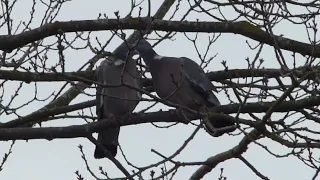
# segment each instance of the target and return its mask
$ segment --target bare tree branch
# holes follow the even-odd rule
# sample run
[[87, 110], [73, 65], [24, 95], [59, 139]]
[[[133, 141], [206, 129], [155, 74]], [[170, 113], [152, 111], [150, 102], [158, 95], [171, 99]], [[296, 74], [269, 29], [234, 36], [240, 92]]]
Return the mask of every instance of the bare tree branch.
[[[86, 31], [94, 31], [118, 29], [128, 29], [145, 30], [150, 27], [154, 30], [184, 32], [204, 32], [215, 33], [219, 32], [224, 33], [232, 33], [239, 34], [257, 41], [263, 43], [273, 46], [275, 42], [273, 38], [277, 41], [279, 48], [299, 53], [302, 55], [307, 55], [315, 57], [320, 57], [320, 46], [305, 43], [278, 36], [272, 37], [257, 26], [245, 21], [233, 22], [211, 22], [169, 21], [146, 18], [133, 18], [129, 17], [123, 19], [89, 20], [77, 21], [57, 22], [45, 25], [36, 29], [25, 32], [18, 35], [6, 35], [0, 36], [0, 49], [5, 51], [10, 52], [14, 49], [56, 34], [69, 32]], [[154, 18], [159, 18], [155, 16]]]
[[[37, 123], [41, 122], [42, 118], [45, 117], [52, 116], [77, 110], [91, 107], [95, 105], [95, 100], [91, 100], [93, 101], [89, 101], [73, 105], [65, 106], [47, 110], [24, 117], [6, 123], [0, 124], [0, 128], [11, 128], [29, 123]], [[223, 105], [211, 108], [212, 116], [217, 116], [216, 112], [219, 113], [230, 114], [237, 113], [240, 106], [242, 113], [259, 113], [266, 112], [276, 101], [271, 102], [248, 103], [244, 104], [244, 105], [240, 103], [227, 105]], [[133, 113], [132, 118], [132, 122], [138, 123], [157, 122], [180, 122], [184, 123], [186, 121], [180, 117], [182, 116], [177, 116], [178, 112], [175, 110], [171, 110], [167, 111], [163, 111], [146, 113]], [[320, 97], [311, 97], [300, 100], [292, 101], [284, 101], [277, 106], [274, 110], [274, 112], [285, 112], [294, 111], [306, 108], [320, 105]], [[193, 115], [187, 118], [193, 120], [199, 119], [199, 115]], [[247, 124], [243, 120], [242, 123]]]
[[[153, 7], [152, 0], [140, 1], [133, 0], [127, 2], [130, 8], [126, 16], [120, 16], [122, 10], [115, 12], [92, 12], [97, 14], [97, 19], [85, 19], [61, 21], [60, 9], [66, 1], [30, 1], [28, 8], [18, 9], [26, 11], [26, 16], [21, 18], [12, 14], [20, 1], [1, 0], [2, 13], [0, 27], [3, 33], [0, 37], [0, 99], [0, 113], [5, 123], [0, 123], [0, 141], [17, 140], [80, 138], [87, 139], [97, 146], [102, 146], [92, 137], [92, 133], [116, 127], [149, 123], [157, 128], [171, 128], [180, 123], [193, 125], [197, 127], [190, 137], [186, 137], [185, 142], [174, 142], [182, 144], [171, 155], [155, 147], [150, 147], [151, 151], [161, 158], [140, 167], [121, 147], [119, 143], [120, 151], [129, 167], [124, 168], [115, 158], [108, 157], [125, 176], [113, 177], [116, 172], [104, 171], [103, 167], [99, 167], [101, 178], [90, 165], [89, 155], [86, 157], [80, 144], [79, 149], [87, 171], [95, 179], [171, 179], [187, 166], [198, 168], [190, 179], [201, 179], [214, 168], [219, 173], [218, 164], [232, 158], [238, 158], [253, 171], [252, 175], [265, 179], [273, 175], [258, 162], [253, 163], [243, 155], [251, 142], [276, 159], [296, 156], [295, 160], [314, 170], [313, 179], [319, 174], [320, 161], [315, 153], [320, 149], [319, 130], [320, 119], [319, 64], [320, 50], [318, 36], [319, 27], [317, 19], [320, 15], [320, 5], [318, 1], [302, 2], [276, 0], [272, 1], [233, 1], [223, 2], [216, 0], [200, 0], [186, 1], [164, 0], [152, 18]], [[226, 105], [208, 108], [195, 109], [170, 102], [167, 98], [162, 99], [151, 93], [154, 89], [149, 70], [141, 58], [137, 59], [138, 69], [142, 76], [143, 89], [133, 87], [124, 82], [113, 86], [127, 86], [143, 93], [139, 107], [144, 109], [116, 121], [109, 119], [94, 123], [97, 118], [92, 107], [96, 105], [96, 100], [85, 101], [77, 104], [69, 105], [78, 95], [93, 99], [92, 88], [102, 83], [96, 82], [93, 68], [99, 60], [108, 59], [112, 52], [109, 47], [113, 42], [115, 36], [129, 43], [141, 38], [155, 41], [153, 48], [164, 40], [181, 42], [182, 37], [191, 44], [200, 66], [205, 69], [217, 64], [217, 55], [240, 54], [246, 56], [221, 61], [224, 70], [206, 73], [209, 80], [218, 82], [216, 86], [218, 93], [227, 97], [221, 101]], [[231, 121], [236, 125], [217, 129], [219, 131], [235, 129], [229, 136], [244, 136], [241, 142], [231, 149], [216, 155], [208, 154], [206, 161], [183, 159], [177, 156], [185, 151], [186, 145], [191, 146], [195, 136], [209, 118], [224, 121]], [[237, 46], [233, 49], [227, 48], [220, 51], [218, 46], [220, 38], [232, 36], [245, 37], [238, 39], [247, 43], [247, 47]], [[58, 127], [47, 127], [44, 123], [58, 119], [77, 119], [85, 123], [81, 125], [70, 124]], [[73, 70], [74, 53], [94, 54], [78, 69]], [[164, 111], [148, 111], [159, 103], [177, 109]], [[26, 115], [27, 109], [40, 102], [48, 104], [42, 108]], [[14, 150], [13, 143], [8, 152], [3, 155], [0, 171]], [[229, 179], [225, 166], [221, 170], [217, 179]], [[280, 150], [265, 144], [262, 137], [284, 148]], [[243, 68], [244, 64], [246, 69], [230, 69], [228, 64], [236, 61]], [[47, 89], [44, 84], [57, 85], [63, 83], [59, 90]], [[79, 170], [75, 172], [78, 179], [85, 179]], [[128, 37], [125, 30], [136, 30]], [[199, 20], [193, 18], [191, 14], [199, 14]], [[170, 8], [170, 15], [162, 20]], [[33, 127], [37, 123], [41, 123], [43, 127]], [[200, 88], [198, 93], [207, 96]], [[17, 118], [8, 121], [6, 116]], [[192, 51], [183, 47], [178, 50]], [[143, 143], [137, 148], [146, 148]], [[37, 11], [41, 7], [45, 11]], [[193, 121], [201, 119], [200, 123]]]
[[[19, 81], [23, 81], [28, 83], [32, 82], [63, 81], [79, 81], [90, 84], [93, 83], [94, 75], [94, 71], [92, 70], [73, 72], [66, 72], [62, 73], [58, 72], [48, 73], [42, 73], [24, 72], [18, 71], [0, 70], [0, 79], [9, 80]], [[310, 71], [310, 67], [298, 67], [294, 69], [282, 70], [273, 68], [257, 69], [232, 69], [217, 71], [210, 72], [206, 74], [211, 81], [218, 81], [235, 78], [258, 77], [272, 78], [279, 77], [288, 77], [292, 73], [298, 77], [302, 77], [306, 72]], [[144, 87], [152, 86], [152, 80], [147, 78], [142, 79]], [[320, 70], [320, 66], [314, 66], [311, 70]]]
[[220, 163], [225, 161], [229, 159], [235, 158], [240, 155], [244, 153], [248, 148], [248, 146], [251, 142], [256, 140], [260, 137], [260, 133], [256, 130], [253, 130], [243, 138], [239, 143], [239, 144], [234, 147], [233, 148], [209, 158], [204, 162], [206, 165], [201, 166], [190, 178], [189, 180], [199, 180], [201, 179], [209, 172]]

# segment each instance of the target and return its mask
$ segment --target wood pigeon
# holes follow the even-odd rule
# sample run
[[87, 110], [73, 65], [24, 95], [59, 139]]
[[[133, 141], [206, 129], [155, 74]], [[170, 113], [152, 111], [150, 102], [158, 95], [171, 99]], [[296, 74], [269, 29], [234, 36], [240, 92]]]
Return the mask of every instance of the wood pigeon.
[[[109, 85], [119, 85], [123, 82], [137, 88], [141, 88], [140, 75], [136, 67], [136, 61], [132, 59], [133, 54], [134, 56], [134, 51], [130, 51], [126, 43], [122, 43], [115, 51], [112, 56], [109, 56], [107, 60], [104, 60], [96, 70], [95, 73], [97, 80], [100, 84]], [[109, 120], [116, 120], [120, 117], [130, 117], [131, 112], [135, 109], [141, 97], [141, 93], [131, 88], [126, 86], [110, 87], [103, 87], [98, 85], [96, 91], [96, 98], [97, 102], [96, 107], [96, 112], [98, 119], [98, 121], [102, 119], [109, 118]], [[98, 133], [98, 142], [102, 144], [111, 154], [114, 158], [117, 153], [118, 138], [120, 130], [120, 126], [116, 128], [112, 128]], [[96, 159], [100, 159], [106, 157], [101, 149], [97, 147], [95, 149], [94, 156]]]
[[[153, 49], [150, 43], [144, 39], [140, 39], [136, 44], [135, 48], [141, 56], [146, 64], [149, 68], [152, 78], [154, 89], [160, 98], [168, 100], [168, 101], [194, 110], [201, 111], [206, 110], [211, 107], [220, 105], [220, 103], [216, 96], [213, 94], [212, 90], [216, 91], [216, 89], [206, 75], [201, 67], [195, 62], [188, 58], [184, 57], [176, 58], [178, 57], [167, 57], [158, 55]], [[229, 120], [224, 118], [214, 119], [209, 120], [213, 128], [221, 128], [234, 125], [234, 123]], [[235, 128], [226, 128], [229, 130], [212, 132], [207, 126], [208, 131], [212, 136], [217, 137], [222, 135], [227, 132], [231, 132], [235, 130]]]

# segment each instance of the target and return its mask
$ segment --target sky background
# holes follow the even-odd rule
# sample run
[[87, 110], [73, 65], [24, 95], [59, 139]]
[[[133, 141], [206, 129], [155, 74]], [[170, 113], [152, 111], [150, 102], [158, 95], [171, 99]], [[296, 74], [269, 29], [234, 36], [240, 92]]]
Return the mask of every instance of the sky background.
[[[82, 145], [91, 170], [99, 177], [104, 178], [99, 173], [98, 167], [102, 166], [110, 177], [123, 177], [122, 173], [107, 159], [97, 160], [93, 158], [94, 145], [86, 139], [82, 138], [74, 139], [59, 139], [50, 141], [42, 140], [18, 141], [14, 146], [13, 151], [0, 174], [0, 179], [7, 179], [18, 180], [26, 178], [36, 180], [76, 179], [75, 171], [79, 171], [86, 180], [94, 179], [88, 172], [77, 145]], [[141, 124], [121, 128], [119, 141], [128, 160], [137, 166], [145, 166], [163, 159], [150, 151], [154, 149], [168, 157], [177, 150], [191, 134], [196, 127], [192, 125], [179, 125], [169, 128], [157, 128], [150, 124]], [[278, 159], [272, 156], [257, 145], [251, 144], [243, 156], [263, 174], [271, 179], [309, 179], [314, 175], [314, 171], [295, 157], [290, 157]], [[237, 69], [248, 68], [245, 58], [254, 59], [257, 50], [251, 50], [246, 43], [247, 39], [253, 46], [258, 44], [240, 35], [230, 34], [222, 34], [210, 49], [208, 57], [218, 54], [205, 70], [216, 71], [225, 69], [220, 62], [226, 60], [229, 69]], [[65, 3], [55, 20], [61, 21], [78, 20], [89, 20], [96, 19], [99, 13], [104, 13], [110, 18], [115, 18], [114, 12], [118, 10], [122, 18], [130, 11], [130, 0], [111, 1], [99, 0], [92, 1], [78, 0]], [[210, 157], [234, 147], [242, 139], [243, 135], [234, 136], [224, 135], [218, 138], [213, 138], [203, 130], [200, 131], [184, 150], [175, 160], [188, 162], [197, 161], [203, 161]], [[199, 63], [200, 61], [196, 51], [191, 42], [186, 39], [182, 32], [175, 36], [175, 41], [166, 40], [158, 45], [155, 49], [159, 54], [167, 56], [186, 56]], [[219, 178], [220, 168], [224, 168], [224, 174], [229, 180], [248, 179], [259, 179], [251, 170], [238, 159], [232, 159], [220, 164], [203, 178], [206, 180]], [[89, 49], [81, 50], [69, 50], [65, 51], [66, 71], [75, 71], [95, 55]], [[308, 43], [306, 31], [304, 25], [294, 25], [284, 21], [274, 28], [274, 34], [283, 34], [285, 37]], [[32, 1], [18, 1], [12, 13], [13, 27], [17, 27], [20, 21], [29, 21]], [[44, 99], [54, 92], [58, 92], [63, 83], [49, 82], [47, 83], [37, 83], [39, 99]], [[32, 83], [28, 85], [24, 84], [19, 96], [13, 103], [14, 108], [33, 98], [36, 86]], [[269, 68], [279, 68], [273, 49], [266, 45], [260, 57], [265, 60], [264, 67]], [[278, 154], [282, 154], [292, 151], [279, 144], [265, 139], [259, 141]], [[26, 115], [46, 105], [50, 101], [40, 102], [34, 102], [18, 111], [19, 116]], [[86, 123], [81, 119], [63, 119], [46, 123], [45, 126], [63, 126]], [[38, 27], [46, 10], [45, 6], [37, 2], [32, 28]], [[174, 179], [187, 179], [195, 172], [198, 167], [184, 167], [179, 169]], [[13, 91], [19, 84], [12, 81], [4, 85], [4, 105], [8, 102]], [[208, 36], [213, 34], [201, 33], [197, 41], [198, 48], [203, 55], [208, 44]], [[111, 34], [105, 30], [91, 34], [92, 42], [95, 46], [95, 36], [103, 43], [110, 38]], [[193, 12], [188, 15], [187, 20], [215, 21], [209, 16]], [[174, 20], [179, 20], [189, 8], [187, 1], [182, 1]], [[48, 52], [48, 63], [53, 65], [58, 62], [58, 55], [56, 51]], [[82, 94], [70, 103], [73, 104], [93, 99], [95, 97]], [[225, 8], [222, 13], [228, 18], [233, 18], [238, 15], [233, 9]], [[6, 152], [12, 142], [0, 142], [0, 157]], [[122, 42], [116, 37], [105, 50], [112, 51]], [[223, 105], [228, 103], [225, 93], [221, 91], [217, 96]], [[151, 14], [155, 13], [162, 1], [152, 1]], [[290, 52], [283, 51], [289, 66], [292, 67], [293, 61]], [[5, 122], [16, 118], [16, 116], [1, 114], [1, 122]], [[130, 172], [132, 169], [124, 161], [119, 150], [117, 157]], [[142, 16], [147, 15], [147, 3], [142, 3]], [[143, 109], [149, 104], [140, 102], [135, 111]], [[172, 14], [175, 8], [175, 3], [164, 19], [168, 19]], [[302, 64], [306, 61], [302, 56], [297, 55], [298, 64]], [[84, 41], [77, 40], [74, 45], [81, 47], [85, 45]], [[158, 105], [150, 111], [169, 108], [162, 105]], [[55, 42], [56, 38], [50, 37], [45, 39], [45, 43]], [[1, 35], [8, 34], [4, 26], [0, 31]], [[95, 89], [87, 89], [86, 93], [95, 94]], [[150, 171], [146, 171], [143, 175], [148, 180]], [[75, 34], [70, 34], [67, 39], [72, 40]], [[160, 168], [152, 169], [159, 175]], [[133, 16], [138, 15], [138, 7], [134, 12]], [[128, 36], [134, 31], [125, 31]], [[188, 33], [189, 37], [194, 37], [193, 33]], [[167, 169], [173, 164], [167, 163]], [[96, 113], [95, 108], [91, 108], [92, 112]], [[295, 7], [295, 11], [303, 11]], [[84, 111], [89, 113], [89, 108]], [[150, 37], [155, 37], [153, 33]], [[15, 59], [22, 55], [17, 55]]]

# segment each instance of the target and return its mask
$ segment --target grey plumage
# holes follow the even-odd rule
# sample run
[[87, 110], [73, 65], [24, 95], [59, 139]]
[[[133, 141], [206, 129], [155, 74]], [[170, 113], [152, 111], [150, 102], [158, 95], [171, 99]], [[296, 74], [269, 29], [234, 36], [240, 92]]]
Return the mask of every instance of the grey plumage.
[[[200, 110], [206, 107], [220, 106], [219, 101], [212, 91], [216, 91], [214, 86], [205, 74], [202, 68], [196, 63], [190, 59], [185, 57], [169, 57], [159, 56], [153, 49], [150, 43], [143, 39], [137, 44], [136, 49], [142, 57], [146, 64], [149, 67], [152, 78], [154, 89], [158, 96], [176, 104], [184, 106], [196, 110]], [[227, 119], [210, 119], [211, 125], [215, 128], [221, 128], [233, 125], [235, 124]], [[227, 132], [231, 132], [235, 129], [231, 129], [223, 132], [210, 132], [212, 135], [217, 137], [222, 135]]]
[[[113, 54], [113, 56], [109, 56], [108, 60], [104, 60], [96, 70], [95, 74], [98, 82], [105, 85], [118, 85], [121, 83], [121, 79], [123, 79], [123, 82], [137, 88], [141, 88], [140, 77], [137, 69], [135, 60], [132, 59], [133, 51], [128, 54], [129, 50], [124, 42], [122, 45], [117, 48]], [[98, 85], [96, 91], [96, 97], [97, 103], [96, 108], [96, 112], [98, 119], [98, 121], [102, 119], [109, 118], [109, 120], [117, 120], [117, 118], [126, 115], [127, 118], [135, 108], [141, 96], [140, 92], [133, 89], [129, 87], [124, 86], [112, 87], [103, 87]], [[98, 134], [98, 142], [102, 144], [111, 154], [114, 157], [117, 153], [118, 138], [120, 130], [120, 127], [108, 129]], [[97, 146], [94, 153], [94, 158], [98, 159], [106, 157], [103, 152]], [[126, 68], [123, 70], [124, 66]]]

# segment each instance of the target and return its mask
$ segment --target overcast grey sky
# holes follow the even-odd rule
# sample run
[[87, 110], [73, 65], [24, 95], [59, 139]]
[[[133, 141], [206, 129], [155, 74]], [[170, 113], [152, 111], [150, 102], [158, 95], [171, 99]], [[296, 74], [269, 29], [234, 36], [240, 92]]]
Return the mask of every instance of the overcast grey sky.
[[[51, 141], [43, 140], [18, 141], [13, 148], [13, 153], [9, 158], [0, 174], [0, 179], [10, 179], [15, 180], [30, 179], [37, 180], [76, 179], [75, 171], [79, 170], [86, 180], [94, 179], [87, 171], [79, 150], [77, 146], [82, 145], [92, 171], [100, 177], [98, 167], [103, 166], [104, 170], [112, 177], [124, 176], [108, 159], [97, 160], [93, 158], [94, 145], [84, 138], [60, 139]], [[138, 166], [144, 166], [162, 159], [150, 150], [154, 149], [168, 157], [179, 148], [195, 129], [193, 125], [177, 125], [171, 128], [157, 128], [149, 124], [122, 127], [120, 135], [120, 143], [129, 161]], [[277, 159], [256, 145], [252, 144], [244, 155], [260, 172], [271, 179], [310, 179], [314, 172], [295, 157]], [[257, 50], [252, 51], [246, 44], [246, 38], [236, 34], [223, 34], [211, 48], [208, 56], [213, 56], [218, 53], [217, 57], [213, 61], [205, 70], [215, 71], [224, 69], [220, 62], [225, 59], [230, 69], [247, 67], [245, 58], [253, 59]], [[122, 18], [130, 11], [130, 0], [111, 1], [99, 0], [92, 1], [76, 0], [65, 4], [56, 19], [60, 21], [96, 19], [99, 13], [105, 13], [110, 18], [114, 18], [114, 12], [119, 11]], [[202, 129], [194, 139], [176, 159], [180, 161], [201, 161], [233, 147], [242, 139], [243, 135], [236, 136], [224, 135], [219, 138], [213, 138]], [[164, 41], [154, 49], [161, 55], [174, 56], [186, 56], [199, 63], [199, 59], [192, 43], [185, 38], [183, 34], [175, 35], [175, 41]], [[231, 159], [218, 165], [212, 172], [205, 176], [204, 180], [217, 179], [220, 173], [220, 168], [224, 168], [224, 174], [229, 180], [248, 179], [260, 179], [238, 159]], [[88, 50], [69, 50], [65, 53], [66, 65], [66, 71], [75, 71], [93, 55], [92, 51]], [[287, 37], [307, 43], [307, 36], [304, 26], [294, 25], [287, 23], [280, 23], [274, 30], [276, 34], [283, 34]], [[29, 21], [32, 1], [18, 1], [13, 13], [14, 27], [18, 25], [19, 21]], [[38, 98], [44, 98], [50, 95], [53, 91], [58, 91], [63, 83], [38, 83]], [[261, 57], [265, 60], [264, 67], [271, 68], [279, 68], [273, 49], [268, 46], [264, 48]], [[24, 86], [23, 90], [12, 105], [17, 106], [28, 100], [32, 99], [34, 92], [34, 83]], [[62, 126], [85, 123], [82, 119], [63, 119], [44, 124], [47, 126]], [[26, 115], [40, 108], [49, 102], [34, 102], [17, 112], [21, 115]], [[269, 147], [272, 151], [280, 154], [292, 151], [280, 145], [267, 140], [259, 141]], [[198, 167], [185, 167], [180, 169], [174, 179], [188, 179]], [[44, 6], [37, 2], [35, 17], [32, 28], [38, 27], [45, 10]], [[203, 54], [208, 43], [208, 34], [204, 33], [199, 36], [197, 43], [198, 47]], [[213, 21], [208, 15], [191, 13], [186, 20]], [[17, 87], [18, 82], [10, 82], [5, 85], [5, 101], [9, 100], [11, 94], [10, 90]], [[91, 34], [93, 43], [95, 35], [103, 42], [110, 38], [111, 33], [104, 31]], [[174, 19], [179, 20], [189, 8], [187, 1], [183, 1], [177, 14]], [[58, 62], [58, 52], [50, 52], [48, 63], [54, 64]], [[106, 50], [111, 51], [121, 43], [120, 38], [115, 38]], [[6, 152], [11, 142], [1, 142], [0, 157]], [[71, 104], [93, 99], [85, 95], [79, 95]], [[155, 13], [162, 1], [152, 1], [151, 14]], [[229, 102], [222, 91], [216, 95], [224, 105]], [[224, 15], [231, 18], [237, 15], [232, 9], [224, 9]], [[8, 116], [3, 114], [0, 121], [4, 122], [16, 118], [12, 115]], [[288, 59], [288, 65], [292, 66], [292, 60], [290, 53], [283, 51]], [[130, 167], [126, 165], [120, 152], [116, 157], [131, 171]], [[142, 3], [142, 16], [146, 15], [147, 3]], [[140, 103], [136, 109], [138, 111], [146, 107], [147, 103]], [[166, 19], [171, 16], [176, 4], [167, 14]], [[169, 109], [159, 104], [153, 111], [159, 109]], [[48, 43], [57, 40], [51, 37], [44, 41]], [[85, 42], [77, 41], [75, 45], [84, 46]], [[94, 89], [86, 89], [87, 93], [95, 94]], [[1, 34], [7, 34], [6, 28], [0, 29]], [[305, 61], [301, 56], [297, 55], [301, 63]], [[148, 171], [143, 176], [149, 179]], [[249, 40], [252, 45], [256, 45], [256, 42]], [[139, 10], [135, 10], [133, 15], [137, 15]], [[161, 168], [155, 169], [158, 175]], [[132, 31], [124, 31], [129, 35]], [[194, 33], [188, 35], [194, 38]], [[168, 167], [173, 166], [167, 162]]]

